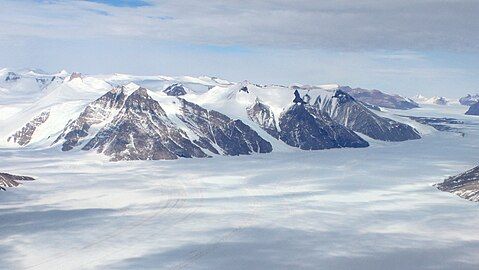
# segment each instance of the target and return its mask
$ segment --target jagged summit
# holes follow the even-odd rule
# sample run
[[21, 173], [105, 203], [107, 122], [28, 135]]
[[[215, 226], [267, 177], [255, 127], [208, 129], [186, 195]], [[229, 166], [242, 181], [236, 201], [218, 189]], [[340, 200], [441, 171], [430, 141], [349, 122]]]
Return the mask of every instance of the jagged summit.
[[299, 90], [295, 90], [294, 95], [293, 103], [298, 104], [304, 104], [305, 102], [301, 96], [300, 95], [298, 91]]
[[162, 91], [169, 96], [182, 96], [187, 94], [188, 92], [186, 88], [180, 83], [174, 83], [166, 88], [166, 89]]
[[292, 105], [283, 112], [279, 118], [279, 138], [289, 145], [305, 150], [315, 150], [346, 147], [366, 147], [370, 145], [367, 142], [350, 130], [343, 126], [334, 122], [328, 115], [321, 112], [318, 108], [300, 102]]

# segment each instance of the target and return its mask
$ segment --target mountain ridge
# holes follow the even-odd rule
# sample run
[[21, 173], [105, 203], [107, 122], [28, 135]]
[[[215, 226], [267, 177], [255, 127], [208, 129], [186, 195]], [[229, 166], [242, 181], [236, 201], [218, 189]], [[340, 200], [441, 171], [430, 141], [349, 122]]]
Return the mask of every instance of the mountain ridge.
[[[356, 133], [361, 133], [372, 139], [394, 142], [421, 138], [419, 132], [412, 127], [377, 114], [363, 103], [333, 85], [329, 85], [325, 88], [300, 86], [290, 87], [275, 85], [260, 85], [247, 82], [233, 83], [213, 77], [198, 77], [134, 76], [122, 74], [91, 76], [78, 73], [72, 73], [56, 85], [48, 86], [33, 103], [20, 110], [23, 119], [5, 119], [7, 133], [0, 136], [15, 139], [1, 142], [16, 147], [59, 147], [64, 153], [75, 149], [100, 152], [114, 160], [149, 159], [174, 159], [182, 157], [208, 157], [214, 155], [238, 155], [258, 153], [268, 153], [277, 149], [289, 149], [283, 145], [304, 150], [315, 150], [337, 148], [354, 148], [367, 147], [369, 143]], [[37, 118], [48, 110], [48, 117]], [[20, 77], [18, 83], [26, 78]]]

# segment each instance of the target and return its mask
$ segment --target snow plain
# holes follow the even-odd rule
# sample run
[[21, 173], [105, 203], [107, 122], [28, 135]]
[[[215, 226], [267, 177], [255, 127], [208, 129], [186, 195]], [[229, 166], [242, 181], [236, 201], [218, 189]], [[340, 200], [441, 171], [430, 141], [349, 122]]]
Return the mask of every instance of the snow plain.
[[37, 180], [0, 194], [0, 269], [479, 269], [479, 208], [477, 204], [437, 190], [431, 185], [476, 165], [479, 161], [479, 118], [464, 116], [464, 107], [457, 105], [442, 106], [426, 105], [422, 108], [406, 111], [389, 111], [384, 113], [453, 117], [467, 121], [461, 128], [466, 134], [463, 138], [459, 133], [430, 131], [423, 139], [398, 143], [372, 142], [370, 147], [362, 149], [339, 149], [316, 151], [287, 150], [249, 156], [163, 161], [144, 161], [110, 162], [93, 153], [73, 152], [59, 153], [58, 149], [0, 148], [1, 171], [34, 176]]

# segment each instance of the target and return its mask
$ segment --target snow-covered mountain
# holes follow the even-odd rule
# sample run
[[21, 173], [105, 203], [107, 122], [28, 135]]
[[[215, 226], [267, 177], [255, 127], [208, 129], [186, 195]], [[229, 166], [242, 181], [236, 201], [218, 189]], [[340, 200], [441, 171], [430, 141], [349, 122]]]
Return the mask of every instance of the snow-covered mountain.
[[472, 94], [468, 94], [465, 96], [460, 98], [459, 100], [460, 104], [467, 106], [470, 106], [474, 104], [479, 102], [479, 94], [475, 94], [471, 95]]
[[435, 97], [426, 97], [419, 94], [412, 98], [412, 100], [420, 104], [442, 105], [446, 105], [451, 102], [450, 101], [450, 100], [445, 97], [433, 96]]
[[102, 153], [112, 160], [151, 159], [175, 159], [181, 157], [207, 157], [215, 155], [240, 155], [269, 152], [295, 148], [310, 150], [351, 147], [368, 147], [368, 138], [385, 141], [402, 141], [421, 138], [419, 132], [411, 126], [385, 117], [369, 109], [363, 104], [336, 86], [322, 87], [259, 85], [247, 82], [233, 83], [213, 77], [197, 77], [137, 76], [121, 74], [89, 76], [78, 73], [39, 74], [32, 72], [14, 75], [5, 70], [2, 84], [9, 88], [2, 94], [10, 98], [21, 97], [26, 89], [17, 89], [24, 82], [49, 77], [51, 83], [30, 90], [34, 98], [24, 104], [13, 102], [0, 106], [0, 110], [15, 112], [0, 119], [3, 128], [0, 132], [0, 144], [12, 147], [51, 147], [65, 152], [82, 150]]
[[180, 96], [188, 94], [186, 93], [191, 93], [191, 91], [180, 83], [175, 83], [171, 85], [170, 85], [164, 90], [162, 91], [166, 94], [170, 96]]
[[[179, 157], [207, 157], [209, 153], [231, 155], [249, 154], [253, 152], [264, 153], [273, 151], [271, 145], [248, 126], [238, 120], [234, 120], [218, 112], [208, 111], [201, 107], [183, 100], [172, 97], [159, 95], [142, 87], [134, 88], [130, 84], [129, 89], [124, 87], [115, 88], [88, 105], [78, 118], [69, 123], [53, 144], [62, 143], [62, 151], [68, 151], [85, 142], [81, 149], [86, 150], [95, 149], [99, 152], [111, 156], [112, 160], [151, 159], [175, 159]], [[151, 97], [157, 95], [157, 100]], [[167, 111], [162, 108], [168, 106]]]
[[399, 95], [392, 95], [384, 93], [378, 90], [369, 90], [361, 88], [352, 88], [348, 86], [342, 86], [338, 88], [347, 93], [359, 101], [372, 105], [385, 108], [397, 109], [406, 110], [419, 107], [419, 105], [411, 99], [403, 97]]
[[0, 95], [2, 98], [2, 105], [12, 101], [8, 98], [16, 98], [15, 101], [22, 101], [22, 99], [37, 98], [41, 92], [49, 87], [57, 86], [62, 83], [65, 78], [69, 74], [63, 70], [57, 73], [52, 74], [44, 73], [42, 71], [30, 69], [26, 69], [18, 71], [11, 70], [6, 68], [0, 69]]
[[410, 126], [393, 120], [388, 118], [382, 117], [367, 108], [362, 104], [341, 90], [335, 90], [333, 96], [325, 96], [319, 103], [320, 109], [331, 115], [332, 119], [355, 131], [366, 135], [374, 139], [385, 141], [403, 141], [421, 138], [418, 132]]

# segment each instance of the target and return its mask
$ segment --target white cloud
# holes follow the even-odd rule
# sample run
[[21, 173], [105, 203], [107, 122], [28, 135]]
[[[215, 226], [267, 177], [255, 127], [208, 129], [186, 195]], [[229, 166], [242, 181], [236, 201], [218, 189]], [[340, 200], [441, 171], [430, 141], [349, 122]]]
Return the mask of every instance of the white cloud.
[[391, 0], [379, 1], [348, 1], [344, 0], [324, 1], [292, 1], [280, 0], [258, 1], [248, 0], [239, 2], [233, 1], [150, 1], [152, 6], [130, 7], [117, 7], [84, 1], [7, 1], [0, 4], [2, 12], [0, 36], [31, 36], [78, 39], [111, 36], [188, 42], [202, 44], [256, 46], [271, 46], [285, 48], [321, 48], [345, 50], [368, 50], [372, 49], [409, 50], [437, 49], [455, 51], [477, 51], [479, 42], [478, 32], [479, 28], [479, 2], [467, 0], [445, 1], [395, 1]]
[[345, 0], [323, 1], [250, 0], [240, 1], [170, 1], [147, 1], [152, 4], [136, 7], [120, 7], [86, 1], [54, 0], [1, 0], [0, 5], [0, 64], [9, 67], [37, 67], [53, 71], [65, 68], [90, 73], [126, 72], [139, 74], [196, 75], [213, 75], [236, 81], [247, 79], [261, 83], [290, 83], [297, 82], [317, 84], [330, 82], [409, 94], [458, 96], [477, 89], [477, 76], [479, 53], [479, 18], [479, 2], [466, 0], [420, 1], [406, 0], [402, 1], [384, 0], [349, 1]]

